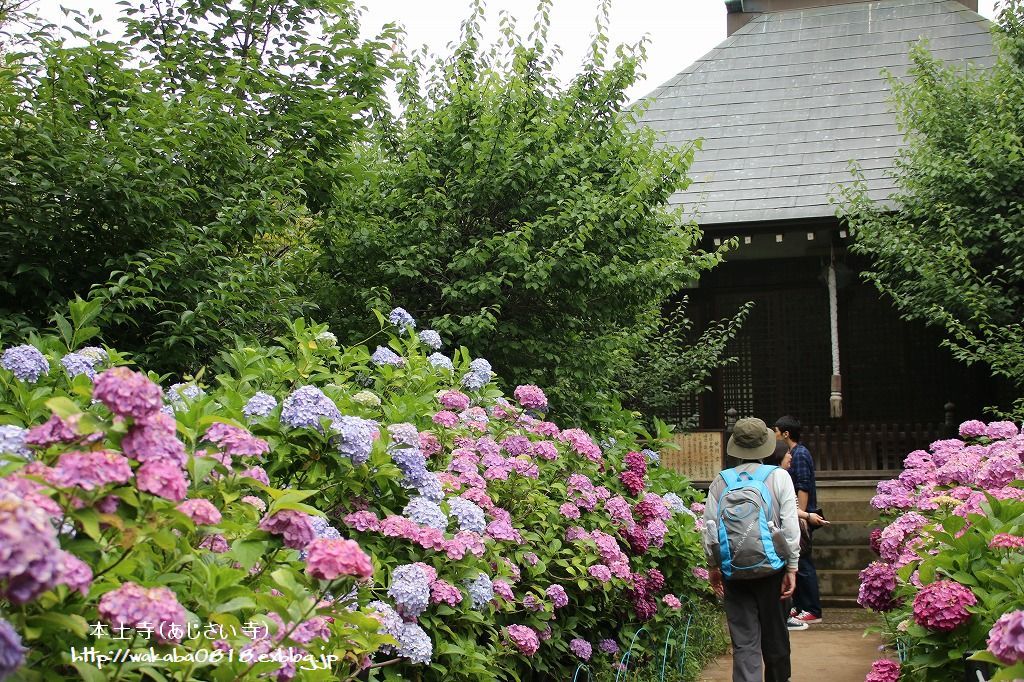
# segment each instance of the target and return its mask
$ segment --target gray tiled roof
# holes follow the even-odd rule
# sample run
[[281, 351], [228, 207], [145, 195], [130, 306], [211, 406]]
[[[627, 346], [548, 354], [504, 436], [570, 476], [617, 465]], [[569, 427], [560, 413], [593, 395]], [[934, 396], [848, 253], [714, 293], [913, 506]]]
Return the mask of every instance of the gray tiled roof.
[[884, 67], [898, 77], [907, 74], [909, 48], [921, 37], [928, 37], [932, 53], [949, 63], [971, 61], [987, 66], [994, 60], [988, 21], [954, 0], [880, 0], [759, 15], [694, 64], [646, 96], [653, 99], [640, 121], [658, 132], [660, 141], [678, 144], [701, 137], [705, 140], [691, 169], [692, 185], [671, 198], [673, 204], [682, 204], [705, 225], [832, 216], [836, 210], [828, 202], [829, 192], [839, 183], [850, 182], [849, 161], [859, 161], [873, 198], [884, 199], [894, 186], [886, 174], [902, 141], [889, 105], [889, 87], [881, 72]]

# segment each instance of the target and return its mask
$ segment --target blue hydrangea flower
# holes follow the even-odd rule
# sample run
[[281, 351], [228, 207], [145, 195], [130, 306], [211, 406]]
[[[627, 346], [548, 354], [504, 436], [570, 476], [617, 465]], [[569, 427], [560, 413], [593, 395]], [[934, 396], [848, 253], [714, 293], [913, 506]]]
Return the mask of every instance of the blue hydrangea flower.
[[419, 496], [412, 498], [403, 511], [403, 515], [418, 524], [431, 527], [441, 531], [446, 531], [449, 523], [448, 517], [444, 512], [439, 505], [425, 497]]
[[393, 444], [387, 449], [393, 461], [402, 473], [407, 487], [418, 487], [429, 472], [427, 471], [425, 457], [418, 448], [397, 446]]
[[663, 495], [662, 499], [670, 511], [674, 513], [684, 513], [695, 517], [695, 514], [691, 511], [683, 500], [676, 494], [671, 492], [670, 492]]
[[427, 471], [426, 473], [420, 476], [415, 486], [420, 495], [434, 502], [440, 502], [444, 497], [443, 487], [439, 479], [435, 473]]
[[166, 398], [170, 404], [176, 408], [184, 407], [187, 403], [198, 399], [206, 395], [205, 391], [193, 382], [187, 383], [176, 383], [170, 386], [165, 392]]
[[424, 612], [429, 604], [430, 592], [428, 577], [421, 567], [414, 564], [407, 564], [394, 567], [391, 576], [391, 583], [387, 592], [394, 600], [399, 614], [406, 618], [416, 618]]
[[373, 446], [373, 435], [377, 426], [377, 422], [353, 416], [343, 416], [331, 423], [337, 434], [332, 440], [341, 454], [349, 458], [353, 464], [358, 466], [367, 462], [370, 456]]
[[660, 455], [658, 452], [651, 449], [644, 449], [640, 452], [647, 458], [648, 462], [654, 465], [660, 465]]
[[326, 517], [311, 515], [310, 521], [317, 538], [332, 539], [341, 539], [342, 536], [338, 530], [332, 526]]
[[463, 387], [474, 392], [483, 388], [490, 380], [490, 375], [488, 375], [471, 371], [463, 375], [461, 379], [461, 383]]
[[388, 319], [390, 323], [396, 326], [402, 333], [408, 329], [413, 329], [417, 326], [414, 318], [403, 308], [397, 307], [389, 313]]
[[484, 512], [478, 505], [471, 501], [460, 497], [455, 497], [448, 500], [449, 511], [451, 516], [455, 517], [459, 525], [460, 531], [471, 531], [482, 534], [485, 530], [487, 524]]
[[0, 425], [0, 453], [12, 454], [30, 460], [32, 455], [31, 451], [25, 443], [25, 437], [27, 430], [17, 426], [11, 425]]
[[492, 366], [486, 359], [478, 358], [470, 362], [470, 371], [473, 372], [485, 375], [490, 376], [492, 372]]
[[90, 380], [95, 378], [96, 372], [91, 361], [86, 357], [78, 353], [69, 353], [62, 357], [60, 361], [67, 373], [69, 377], [73, 378], [84, 373]]
[[467, 579], [462, 582], [466, 587], [470, 597], [472, 608], [479, 609], [486, 605], [493, 599], [494, 595], [492, 580], [485, 574], [481, 573], [474, 579]]
[[45, 356], [37, 349], [30, 345], [20, 345], [6, 349], [0, 357], [0, 366], [9, 371], [17, 378], [28, 383], [36, 383], [40, 377], [48, 373], [50, 368], [49, 364]]
[[427, 633], [416, 623], [407, 622], [401, 624], [401, 629], [396, 638], [398, 642], [398, 655], [407, 658], [413, 663], [429, 665], [432, 654], [432, 643]]
[[405, 360], [390, 349], [383, 346], [378, 346], [371, 357], [371, 361], [377, 365], [389, 365], [399, 367], [404, 366]]
[[419, 341], [433, 350], [439, 350], [442, 346], [442, 340], [439, 333], [433, 330], [422, 330], [418, 335]]
[[454, 366], [451, 359], [440, 353], [434, 353], [427, 357], [432, 367], [444, 369], [450, 371], [454, 371]]
[[417, 427], [413, 424], [407, 423], [396, 423], [387, 427], [388, 432], [394, 442], [399, 444], [416, 447], [419, 447], [419, 433]]
[[282, 406], [281, 421], [291, 428], [315, 428], [321, 431], [320, 419], [325, 418], [335, 421], [342, 417], [340, 411], [330, 398], [317, 388], [313, 386], [305, 386], [296, 390], [285, 399]]
[[[386, 634], [398, 639], [403, 625], [403, 619], [391, 606], [382, 601], [376, 600], [370, 602], [367, 606], [371, 611], [375, 612], [380, 622], [379, 634]], [[388, 654], [393, 652], [394, 648], [389, 645], [385, 645], [380, 648], [382, 653]]]
[[265, 417], [271, 413], [277, 406], [277, 399], [273, 396], [264, 392], [256, 392], [247, 402], [242, 411], [245, 416], [251, 420]]

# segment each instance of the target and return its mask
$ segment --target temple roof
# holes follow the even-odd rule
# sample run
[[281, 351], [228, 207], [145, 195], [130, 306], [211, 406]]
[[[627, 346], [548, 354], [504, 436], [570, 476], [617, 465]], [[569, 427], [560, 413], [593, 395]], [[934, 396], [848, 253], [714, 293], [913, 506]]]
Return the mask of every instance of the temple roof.
[[989, 21], [954, 0], [883, 0], [760, 14], [695, 63], [646, 96], [652, 100], [640, 121], [659, 133], [659, 139], [673, 145], [704, 138], [689, 174], [694, 181], [686, 191], [672, 195], [671, 204], [682, 204], [704, 226], [833, 216], [836, 210], [827, 200], [835, 185], [850, 182], [849, 162], [857, 161], [863, 169], [872, 198], [885, 199], [895, 187], [887, 174], [903, 141], [891, 110], [889, 86], [881, 70], [905, 77], [909, 64], [908, 51], [922, 36], [928, 39], [932, 54], [947, 62], [989, 65], [994, 61]]

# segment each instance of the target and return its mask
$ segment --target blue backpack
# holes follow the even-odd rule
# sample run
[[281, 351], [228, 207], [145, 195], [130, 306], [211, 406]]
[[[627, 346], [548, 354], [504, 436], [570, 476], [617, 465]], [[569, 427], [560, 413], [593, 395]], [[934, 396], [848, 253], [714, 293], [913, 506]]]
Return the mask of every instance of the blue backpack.
[[723, 576], [727, 579], [753, 579], [774, 573], [785, 567], [786, 543], [781, 528], [779, 506], [765, 482], [777, 466], [762, 465], [752, 474], [728, 468], [720, 473], [726, 485], [718, 500], [718, 558]]

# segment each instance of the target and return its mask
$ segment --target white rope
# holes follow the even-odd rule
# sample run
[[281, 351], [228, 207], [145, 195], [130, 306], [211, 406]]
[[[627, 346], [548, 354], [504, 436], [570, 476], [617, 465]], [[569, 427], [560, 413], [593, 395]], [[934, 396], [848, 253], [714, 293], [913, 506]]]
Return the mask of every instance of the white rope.
[[838, 334], [838, 312], [836, 272], [834, 254], [832, 252], [827, 274], [827, 280], [829, 299], [830, 327], [832, 364], [832, 373], [830, 403], [830, 415], [834, 418], [842, 417], [842, 404], [839, 339]]

